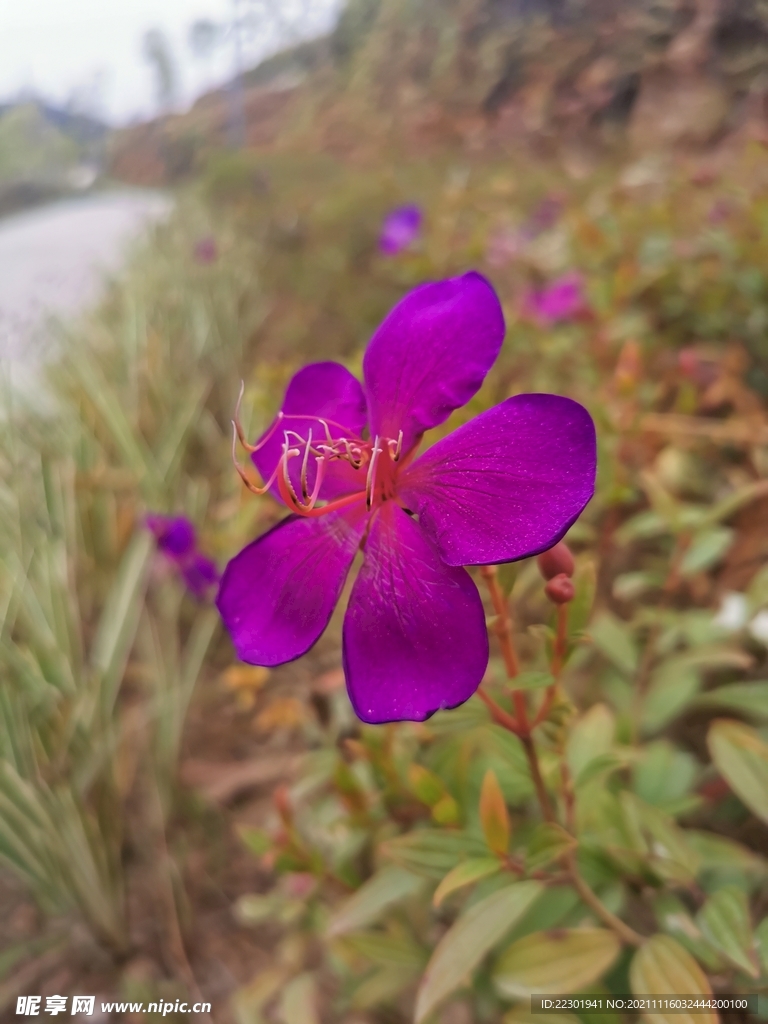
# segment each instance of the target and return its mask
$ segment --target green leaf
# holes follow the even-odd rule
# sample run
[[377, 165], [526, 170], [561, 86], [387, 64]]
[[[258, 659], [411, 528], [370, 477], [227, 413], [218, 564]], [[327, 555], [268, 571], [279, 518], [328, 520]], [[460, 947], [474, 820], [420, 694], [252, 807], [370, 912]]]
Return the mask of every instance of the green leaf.
[[499, 856], [506, 856], [509, 846], [511, 829], [509, 816], [504, 797], [497, 778], [493, 770], [488, 769], [485, 774], [481, 790], [479, 812], [480, 820], [486, 842], [490, 850]]
[[411, 792], [422, 802], [431, 807], [438, 803], [445, 794], [445, 785], [439, 777], [421, 765], [413, 763], [408, 767], [408, 782]]
[[717, 720], [710, 727], [707, 738], [708, 747], [715, 766], [744, 804], [765, 822], [768, 822], [768, 746], [754, 729], [732, 720]]
[[354, 991], [350, 1000], [352, 1008], [358, 1010], [366, 1010], [380, 1007], [382, 1003], [391, 1003], [405, 989], [412, 984], [414, 978], [419, 973], [405, 969], [400, 965], [389, 965], [381, 968], [364, 978]]
[[265, 895], [254, 894], [241, 896], [237, 901], [235, 907], [235, 915], [239, 923], [248, 926], [256, 925], [275, 916], [281, 908], [283, 902], [280, 895], [270, 893]]
[[286, 982], [287, 968], [268, 968], [257, 974], [249, 984], [237, 990], [232, 997], [232, 1002], [236, 1020], [242, 1024], [262, 1024], [265, 1019], [262, 1015], [261, 1011], [273, 998]]
[[526, 867], [529, 872], [537, 870], [556, 860], [566, 852], [576, 847], [577, 840], [556, 823], [544, 822], [536, 826], [529, 842], [526, 857]]
[[365, 927], [377, 921], [389, 907], [405, 899], [415, 897], [424, 886], [423, 879], [397, 866], [388, 866], [379, 871], [362, 885], [358, 891], [345, 902], [332, 918], [327, 930], [327, 937], [332, 938]]
[[461, 814], [459, 806], [456, 800], [447, 792], [432, 808], [431, 818], [438, 824], [447, 825], [455, 824], [460, 820]]
[[[675, 939], [665, 935], [655, 935], [646, 942], [633, 957], [629, 973], [631, 992], [637, 996], [656, 996], [660, 994], [697, 996], [712, 996], [712, 991], [706, 976], [692, 956]], [[644, 1013], [644, 1018], [651, 1024], [718, 1024], [718, 1013], [714, 1010], [697, 1011], [689, 1013]]]
[[578, 779], [587, 765], [595, 759], [611, 752], [614, 742], [616, 728], [615, 715], [605, 703], [597, 703], [581, 716], [572, 728], [567, 742], [566, 753], [567, 761], [574, 779]]
[[702, 706], [715, 706], [738, 712], [760, 719], [768, 720], [768, 680], [744, 683], [734, 683], [714, 689], [700, 695], [697, 699], [696, 704]]
[[677, 750], [668, 740], [659, 740], [646, 746], [640, 759], [635, 763], [633, 773], [635, 793], [647, 803], [665, 810], [674, 805], [689, 793], [698, 773], [698, 766], [696, 760], [691, 754]]
[[745, 505], [753, 501], [756, 497], [763, 496], [765, 492], [765, 480], [760, 480], [746, 484], [710, 507], [706, 514], [705, 522], [714, 523], [729, 518]]
[[118, 574], [101, 615], [92, 646], [91, 663], [94, 669], [101, 677], [102, 699], [102, 709], [105, 715], [110, 716], [116, 699], [126, 664], [138, 627], [149, 570], [154, 551], [154, 543], [149, 531], [141, 531], [135, 535], [122, 559]]
[[613, 596], [619, 601], [633, 601], [640, 597], [650, 589], [656, 589], [662, 586], [664, 581], [663, 576], [659, 573], [643, 571], [635, 571], [622, 574], [615, 578], [612, 589]]
[[409, 936], [393, 935], [378, 932], [362, 932], [345, 936], [340, 942], [345, 946], [379, 966], [398, 966], [403, 969], [410, 969], [415, 972], [422, 970], [427, 960], [427, 952]]
[[661, 890], [654, 899], [654, 909], [660, 930], [668, 934], [676, 940], [702, 964], [709, 973], [718, 973], [726, 968], [721, 956], [706, 940], [682, 901], [672, 893]]
[[618, 755], [613, 753], [605, 753], [599, 755], [586, 763], [574, 780], [575, 789], [579, 789], [600, 776], [612, 773], [618, 769], [625, 767], [627, 762]]
[[628, 676], [633, 676], [637, 668], [639, 655], [636, 643], [627, 624], [607, 612], [603, 612], [592, 624], [589, 630], [589, 634], [594, 644], [600, 651], [619, 671]]
[[711, 895], [697, 915], [697, 922], [704, 937], [733, 964], [753, 978], [757, 978], [760, 972], [756, 957], [747, 901], [745, 893], [735, 886], [726, 886]]
[[594, 560], [586, 560], [580, 557], [572, 580], [575, 590], [575, 595], [569, 606], [568, 626], [571, 636], [578, 636], [586, 629], [592, 613], [595, 596], [597, 580], [597, 570]]
[[448, 895], [457, 890], [500, 871], [502, 867], [501, 861], [496, 858], [485, 857], [483, 858], [472, 858], [462, 862], [449, 872], [441, 882], [435, 891], [433, 898], [433, 906], [438, 907]]
[[685, 839], [685, 832], [676, 825], [672, 819], [657, 808], [653, 807], [631, 793], [624, 790], [620, 797], [620, 803], [632, 828], [646, 838], [650, 864], [663, 878], [686, 882], [694, 879], [698, 866], [697, 858]]
[[701, 685], [700, 675], [695, 669], [687, 668], [674, 672], [663, 665], [653, 673], [647, 690], [642, 701], [641, 724], [644, 733], [648, 734], [657, 732], [662, 729], [687, 707], [694, 699]]
[[500, 941], [543, 891], [543, 886], [536, 881], [515, 882], [471, 906], [453, 925], [437, 945], [421, 980], [416, 999], [415, 1022], [419, 1024], [448, 996], [466, 983], [474, 970], [493, 947]]
[[731, 839], [712, 833], [689, 829], [685, 830], [686, 841], [700, 859], [700, 870], [716, 870], [744, 872], [751, 875], [764, 876], [768, 873], [768, 862], [752, 851]]
[[768, 917], [765, 917], [755, 929], [755, 943], [758, 951], [763, 973], [768, 976]]
[[512, 685], [515, 690], [535, 690], [549, 687], [555, 684], [555, 679], [549, 672], [529, 671], [524, 671], [514, 678]]
[[265, 830], [248, 826], [242, 826], [237, 830], [239, 838], [245, 845], [255, 856], [260, 857], [272, 847], [273, 843], [272, 837]]
[[716, 526], [698, 533], [686, 550], [680, 565], [680, 571], [683, 576], [690, 576], [710, 568], [722, 559], [732, 545], [735, 535], [734, 530], [721, 526]]
[[283, 1024], [320, 1024], [317, 989], [314, 976], [308, 971], [294, 978], [286, 984], [282, 992], [277, 1012], [278, 1018]]
[[628, 520], [618, 529], [614, 535], [616, 542], [621, 545], [626, 545], [635, 540], [657, 537], [667, 532], [668, 528], [665, 519], [655, 510], [650, 509], [640, 512]]
[[577, 992], [598, 981], [614, 962], [621, 949], [621, 943], [612, 931], [596, 928], [579, 928], [537, 932], [518, 940], [503, 953], [496, 965], [493, 975], [494, 985], [502, 996], [513, 999], [525, 998], [534, 993], [552, 995]]
[[474, 836], [464, 832], [435, 829], [421, 829], [389, 840], [381, 845], [381, 854], [407, 870], [432, 878], [440, 879], [459, 862], [468, 857], [480, 857], [487, 856], [487, 848], [484, 842]]

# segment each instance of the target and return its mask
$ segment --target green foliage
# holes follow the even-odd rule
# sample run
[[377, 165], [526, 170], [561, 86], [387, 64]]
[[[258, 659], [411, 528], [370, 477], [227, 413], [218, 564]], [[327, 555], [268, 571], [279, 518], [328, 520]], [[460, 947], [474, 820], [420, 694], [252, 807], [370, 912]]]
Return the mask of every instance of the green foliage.
[[[176, 787], [175, 776], [187, 708], [218, 626], [216, 610], [191, 602], [155, 551], [153, 538], [141, 523], [147, 511], [185, 512], [199, 523], [209, 507], [228, 502], [238, 493], [225, 466], [229, 442], [226, 414], [238, 391], [233, 353], [240, 354], [252, 307], [241, 301], [236, 275], [213, 273], [203, 280], [190, 260], [193, 237], [178, 225], [161, 229], [151, 249], [113, 290], [100, 310], [65, 337], [62, 355], [49, 373], [50, 403], [28, 409], [18, 395], [6, 406], [0, 443], [4, 479], [0, 494], [0, 682], [0, 859], [24, 882], [47, 912], [65, 921], [78, 915], [104, 944], [117, 952], [127, 949], [125, 847], [157, 850]], [[202, 542], [217, 553], [209, 533]]]

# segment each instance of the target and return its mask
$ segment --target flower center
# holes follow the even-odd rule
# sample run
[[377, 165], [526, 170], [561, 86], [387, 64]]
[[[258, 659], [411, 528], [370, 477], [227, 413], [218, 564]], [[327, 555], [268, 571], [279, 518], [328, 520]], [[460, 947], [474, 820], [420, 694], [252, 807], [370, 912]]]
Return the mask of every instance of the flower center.
[[[282, 452], [272, 479], [266, 486], [276, 480], [279, 491], [287, 506], [298, 515], [317, 516], [364, 498], [370, 510], [394, 496], [398, 466], [402, 453], [402, 431], [396, 439], [376, 437], [372, 440], [343, 436], [333, 438], [328, 421], [317, 419], [315, 427], [309, 429], [305, 435], [291, 429], [284, 430]], [[329, 465], [334, 462], [346, 462], [356, 471], [365, 471], [365, 488], [325, 504], [317, 505]], [[290, 472], [291, 460], [299, 460], [299, 489], [295, 485], [296, 475]], [[315, 478], [311, 491], [309, 484], [309, 468], [312, 460], [315, 464]]]
[[[365, 499], [369, 510], [394, 496], [398, 469], [408, 461], [408, 453], [401, 464], [403, 435], [401, 430], [397, 439], [375, 437], [372, 441], [353, 436], [332, 436], [331, 427], [343, 432], [347, 429], [341, 424], [317, 416], [279, 413], [270, 429], [255, 446], [247, 442], [239, 417], [239, 410], [244, 388], [242, 384], [233, 422], [232, 456], [234, 465], [244, 483], [253, 494], [264, 495], [275, 483], [288, 508], [297, 515], [316, 517]], [[236, 450], [237, 440], [251, 454], [262, 448], [275, 434], [286, 419], [309, 421], [305, 434], [283, 426], [283, 440], [280, 457], [270, 478], [260, 488], [252, 483], [237, 459]], [[330, 464], [336, 461], [346, 462], [356, 471], [365, 471], [365, 488], [318, 506], [320, 493]], [[315, 478], [310, 492], [309, 471], [312, 460], [315, 465]], [[291, 475], [291, 468], [299, 468], [298, 478]]]

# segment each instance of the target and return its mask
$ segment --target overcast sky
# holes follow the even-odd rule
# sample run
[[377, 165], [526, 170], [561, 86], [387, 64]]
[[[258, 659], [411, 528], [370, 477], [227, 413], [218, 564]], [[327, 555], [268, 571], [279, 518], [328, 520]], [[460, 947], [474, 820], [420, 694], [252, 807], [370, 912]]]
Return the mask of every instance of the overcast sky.
[[[87, 97], [88, 105], [100, 107], [100, 113], [112, 121], [121, 123], [154, 113], [155, 104], [152, 72], [142, 56], [141, 40], [147, 29], [161, 28], [168, 37], [177, 66], [180, 86], [180, 104], [187, 103], [204, 89], [227, 78], [233, 65], [232, 46], [223, 43], [211, 61], [203, 62], [192, 55], [187, 40], [190, 25], [199, 18], [222, 22], [231, 17], [235, 0], [0, 0], [0, 101], [15, 98], [20, 92], [31, 91], [62, 104], [75, 94]], [[284, 17], [287, 12], [305, 35], [322, 30], [331, 22], [341, 0], [275, 0]], [[261, 55], [276, 48], [275, 32], [247, 30], [244, 34], [246, 64], [255, 64]], [[240, 0], [243, 12], [249, 4], [264, 0]]]

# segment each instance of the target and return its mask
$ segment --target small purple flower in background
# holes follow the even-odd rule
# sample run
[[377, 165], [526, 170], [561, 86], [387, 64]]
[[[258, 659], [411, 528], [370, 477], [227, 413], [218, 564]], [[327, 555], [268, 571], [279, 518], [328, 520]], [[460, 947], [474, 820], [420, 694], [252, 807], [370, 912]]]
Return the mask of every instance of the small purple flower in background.
[[502, 266], [522, 255], [529, 244], [544, 232], [555, 226], [563, 211], [563, 201], [559, 196], [551, 195], [543, 199], [523, 225], [517, 228], [500, 228], [490, 236], [485, 257], [492, 266]]
[[184, 517], [170, 517], [153, 513], [146, 516], [145, 525], [155, 536], [158, 548], [169, 561], [175, 565], [191, 593], [199, 600], [204, 599], [219, 581], [219, 573], [213, 561], [206, 556], [197, 551], [195, 529], [191, 522]]
[[717, 225], [726, 221], [733, 215], [734, 211], [732, 204], [727, 199], [719, 198], [713, 204], [708, 213], [708, 220], [710, 224]]
[[210, 264], [216, 261], [218, 257], [218, 247], [215, 238], [211, 236], [205, 236], [196, 242], [193, 250], [193, 254], [195, 261], [201, 264]]
[[411, 244], [417, 237], [421, 228], [423, 217], [421, 208], [414, 204], [395, 208], [384, 219], [379, 239], [379, 248], [382, 253], [389, 256], [396, 255]]
[[553, 194], [544, 198], [534, 210], [527, 222], [523, 225], [522, 234], [529, 239], [535, 238], [544, 232], [555, 226], [562, 213], [564, 204], [561, 197]]
[[523, 313], [543, 325], [548, 326], [560, 321], [573, 318], [587, 309], [582, 277], [576, 273], [567, 273], [542, 289], [529, 291], [523, 301]]
[[501, 267], [519, 257], [524, 251], [527, 244], [527, 240], [519, 229], [499, 228], [491, 234], [487, 242], [486, 259], [491, 266]]
[[501, 306], [490, 284], [477, 273], [416, 287], [390, 312], [369, 343], [363, 362], [364, 386], [340, 364], [325, 361], [304, 367], [290, 381], [280, 413], [256, 446], [247, 446], [266, 486], [255, 493], [271, 492], [293, 513], [238, 554], [224, 571], [216, 603], [241, 660], [268, 667], [293, 660], [307, 652], [325, 630], [359, 548], [365, 557], [351, 591], [343, 628], [343, 666], [350, 698], [357, 715], [366, 723], [426, 719], [438, 709], [459, 706], [475, 692], [487, 668], [489, 648], [482, 600], [465, 566], [513, 561], [546, 551], [562, 538], [593, 495], [596, 461], [595, 429], [587, 410], [571, 399], [547, 394], [520, 394], [486, 411], [414, 458], [424, 432], [442, 423], [477, 392], [500, 351], [505, 329]]

